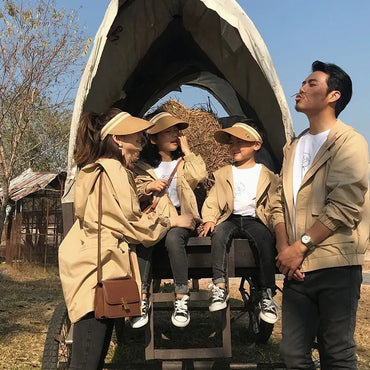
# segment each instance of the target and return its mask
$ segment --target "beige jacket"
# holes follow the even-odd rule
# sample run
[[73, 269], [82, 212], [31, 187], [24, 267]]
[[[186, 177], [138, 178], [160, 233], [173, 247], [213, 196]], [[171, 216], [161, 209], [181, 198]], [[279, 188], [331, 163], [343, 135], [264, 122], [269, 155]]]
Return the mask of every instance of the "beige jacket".
[[[232, 171], [232, 165], [228, 165], [221, 168], [214, 173], [215, 183], [211, 189], [208, 196], [205, 201], [202, 208], [202, 216], [203, 222], [211, 221], [218, 224], [224, 221], [232, 214], [234, 207], [234, 185]], [[265, 225], [271, 229], [270, 224], [270, 214], [269, 210], [270, 198], [276, 187], [277, 179], [277, 175], [276, 175], [266, 167], [263, 164], [257, 186], [256, 203], [256, 215]]]
[[363, 264], [364, 254], [369, 244], [370, 213], [368, 184], [369, 170], [368, 162], [369, 158], [367, 143], [363, 137], [351, 127], [338, 120], [330, 132], [326, 141], [320, 149], [305, 176], [297, 195], [296, 210], [295, 233], [292, 226], [293, 196], [293, 179], [292, 175], [295, 150], [298, 138], [294, 139], [284, 147], [284, 158], [280, 182], [277, 195], [273, 198], [272, 216], [274, 227], [281, 222], [285, 223], [290, 245], [318, 220], [335, 233], [322, 241], [313, 252], [307, 254], [302, 265], [302, 271], [309, 271], [331, 267]]
[[[191, 214], [196, 217], [199, 217], [199, 215], [196, 198], [193, 191], [201, 181], [207, 178], [207, 172], [205, 164], [201, 156], [192, 153], [182, 158], [184, 159], [183, 163], [178, 166], [177, 173], [177, 190], [181, 207], [181, 214]], [[144, 191], [148, 183], [158, 179], [152, 167], [144, 161], [139, 161], [134, 168], [135, 180], [140, 201], [147, 201], [152, 202], [153, 198], [153, 194], [147, 195]], [[177, 214], [176, 210], [167, 194], [164, 194], [159, 201], [157, 206], [155, 212], [160, 215], [169, 217]]]
[[106, 279], [124, 277], [132, 276], [128, 254], [130, 249], [136, 279], [140, 288], [140, 277], [134, 245], [141, 243], [146, 246], [151, 246], [164, 236], [171, 226], [167, 218], [158, 218], [155, 214], [147, 215], [142, 215], [139, 208], [139, 203], [134, 187], [133, 175], [130, 171], [123, 167], [119, 161], [112, 159], [101, 159], [96, 163], [88, 165], [81, 169], [77, 177], [75, 193], [75, 211], [77, 220], [59, 247], [59, 270], [64, 296], [71, 321], [76, 322], [86, 314], [94, 310], [94, 294], [97, 281], [97, 241], [98, 179], [101, 167], [104, 168], [102, 188], [102, 278]]

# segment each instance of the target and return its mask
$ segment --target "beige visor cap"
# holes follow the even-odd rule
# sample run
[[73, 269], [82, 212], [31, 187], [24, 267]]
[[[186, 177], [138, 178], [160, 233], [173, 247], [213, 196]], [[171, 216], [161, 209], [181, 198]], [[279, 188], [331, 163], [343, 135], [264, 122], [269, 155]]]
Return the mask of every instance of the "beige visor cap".
[[166, 112], [161, 112], [156, 115], [150, 119], [151, 124], [154, 125], [154, 126], [147, 130], [148, 135], [149, 134], [156, 134], [168, 128], [177, 125], [180, 131], [181, 130], [186, 129], [189, 125], [188, 123], [171, 115], [170, 113]]
[[100, 135], [102, 141], [108, 134], [115, 135], [127, 135], [139, 132], [144, 131], [153, 126], [153, 123], [136, 117], [131, 116], [128, 112], [121, 112], [114, 117], [109, 121], [108, 121], [102, 129]]
[[224, 129], [216, 131], [214, 135], [216, 141], [222, 144], [230, 144], [230, 135], [231, 135], [243, 140], [252, 142], [257, 141], [262, 143], [262, 139], [259, 133], [252, 127], [246, 124], [242, 123], [236, 123], [229, 128]]

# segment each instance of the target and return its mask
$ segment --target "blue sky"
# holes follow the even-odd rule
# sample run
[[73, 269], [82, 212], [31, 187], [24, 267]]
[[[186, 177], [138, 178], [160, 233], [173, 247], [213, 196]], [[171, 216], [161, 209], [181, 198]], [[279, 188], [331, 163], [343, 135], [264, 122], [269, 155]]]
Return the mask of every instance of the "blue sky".
[[[339, 118], [354, 127], [364, 135], [368, 143], [370, 143], [370, 70], [369, 66], [370, 56], [370, 0], [312, 0], [308, 1], [286, 0], [239, 0], [238, 2], [255, 25], [267, 46], [284, 90], [292, 117], [295, 130], [298, 133], [308, 125], [307, 120], [303, 114], [295, 112], [293, 95], [310, 72], [311, 63], [315, 60], [320, 60], [337, 64], [345, 70], [352, 78], [354, 94], [351, 101]], [[79, 9], [80, 24], [88, 26], [85, 33], [89, 36], [94, 37], [104, 15], [109, 0], [57, 0], [57, 5], [70, 9]], [[172, 93], [170, 97], [176, 97], [189, 107], [199, 103], [207, 102], [208, 93], [203, 91], [188, 93], [189, 89], [185, 88], [183, 94]], [[220, 116], [222, 107], [215, 106]]]

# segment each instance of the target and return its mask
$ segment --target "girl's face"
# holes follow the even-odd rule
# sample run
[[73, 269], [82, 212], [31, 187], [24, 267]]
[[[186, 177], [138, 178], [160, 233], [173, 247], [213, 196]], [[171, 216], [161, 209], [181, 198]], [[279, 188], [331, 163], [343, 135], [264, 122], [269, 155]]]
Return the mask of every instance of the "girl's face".
[[135, 163], [139, 158], [140, 151], [141, 151], [144, 144], [143, 130], [139, 132], [127, 135], [122, 135], [118, 136], [119, 139], [122, 145], [121, 150], [126, 162], [127, 168], [132, 169]]
[[253, 163], [255, 154], [261, 147], [261, 142], [252, 142], [243, 140], [233, 136], [231, 136], [230, 140], [230, 144], [229, 148], [235, 162], [241, 164], [252, 161]]
[[156, 136], [151, 138], [151, 142], [157, 146], [159, 152], [169, 153], [174, 151], [178, 148], [179, 144], [179, 140], [178, 139], [180, 135], [180, 131], [177, 126], [172, 126], [156, 134]]

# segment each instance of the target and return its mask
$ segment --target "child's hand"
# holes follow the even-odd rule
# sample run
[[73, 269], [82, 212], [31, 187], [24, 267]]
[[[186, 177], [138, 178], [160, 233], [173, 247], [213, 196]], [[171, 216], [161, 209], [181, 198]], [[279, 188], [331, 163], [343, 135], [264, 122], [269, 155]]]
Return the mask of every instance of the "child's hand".
[[208, 232], [210, 231], [212, 233], [215, 227], [215, 223], [210, 221], [207, 221], [204, 225], [203, 223], [203, 227], [200, 233], [199, 234], [200, 237], [207, 236]]
[[186, 136], [185, 136], [180, 133], [180, 134], [178, 138], [181, 149], [184, 154], [184, 155], [188, 155], [191, 154], [191, 153]]
[[145, 191], [148, 194], [155, 191], [160, 192], [166, 188], [168, 184], [168, 181], [163, 179], [158, 179], [156, 180], [151, 182], [146, 186]]

